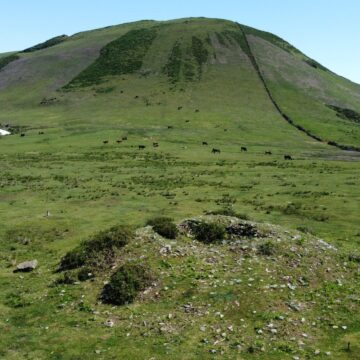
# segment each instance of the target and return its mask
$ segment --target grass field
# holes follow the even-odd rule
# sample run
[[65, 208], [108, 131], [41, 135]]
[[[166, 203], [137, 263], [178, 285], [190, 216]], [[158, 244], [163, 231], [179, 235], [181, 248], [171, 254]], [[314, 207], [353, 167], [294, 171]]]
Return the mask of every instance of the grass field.
[[[60, 90], [95, 60], [101, 47], [131, 30], [160, 24], [155, 22], [142, 22], [74, 35], [57, 46], [25, 55], [0, 71], [0, 123], [14, 125], [23, 133], [0, 138], [0, 330], [0, 356], [9, 359], [269, 359], [312, 359], [319, 350], [318, 358], [357, 359], [360, 341], [359, 295], [360, 195], [360, 153], [343, 151], [312, 139], [286, 122], [275, 109], [250, 61], [236, 43], [223, 45], [212, 36], [237, 26], [218, 20], [194, 19], [169, 22], [163, 26], [143, 60], [141, 73], [130, 73], [108, 78], [102, 83], [69, 91]], [[60, 275], [55, 272], [62, 255], [96, 233], [118, 224], [129, 224], [139, 229], [136, 238], [120, 251], [114, 266], [129, 262], [143, 262], [155, 273], [156, 285], [130, 305], [115, 307], [99, 303], [98, 295], [113, 269], [108, 268], [93, 280], [72, 285], [53, 285]], [[300, 124], [325, 139], [351, 145], [360, 145], [359, 124], [342, 121], [328, 108], [315, 90], [305, 93], [292, 77], [291, 62], [300, 62], [298, 53], [291, 61], [268, 63], [273, 56], [288, 56], [251, 34], [249, 41], [277, 102]], [[230, 207], [241, 218], [252, 219], [260, 229], [270, 229], [272, 233], [254, 242], [245, 239], [239, 244], [204, 245], [182, 234], [174, 241], [166, 240], [143, 228], [149, 218], [166, 214], [177, 221]], [[217, 55], [201, 67], [201, 81], [183, 81], [183, 77], [195, 61], [187, 52], [180, 65], [179, 82], [172, 85], [163, 69], [176, 39], [183, 38], [183, 53], [193, 34], [204, 40], [208, 33]], [[305, 64], [299, 77], [303, 79], [315, 72], [327, 86], [322, 94], [339, 106], [359, 111], [359, 86]], [[16, 264], [31, 259], [39, 260], [39, 268], [29, 274], [13, 273]], [[269, 239], [278, 245], [272, 257], [257, 253], [258, 244]], [[337, 251], [319, 245], [318, 237], [336, 247]], [[173, 251], [167, 255], [160, 254], [160, 250], [169, 243]], [[27, 74], [21, 82], [13, 75], [23, 72]], [[293, 303], [303, 303], [299, 311], [288, 306]], [[348, 96], [339, 93], [340, 86], [348, 88]], [[103, 326], [109, 318], [115, 323], [113, 327]], [[277, 63], [286, 63], [285, 69], [274, 68]], [[284, 161], [284, 154], [291, 155], [293, 161]], [[221, 154], [212, 154], [212, 148], [220, 149]], [[275, 77], [280, 72], [285, 80]]]

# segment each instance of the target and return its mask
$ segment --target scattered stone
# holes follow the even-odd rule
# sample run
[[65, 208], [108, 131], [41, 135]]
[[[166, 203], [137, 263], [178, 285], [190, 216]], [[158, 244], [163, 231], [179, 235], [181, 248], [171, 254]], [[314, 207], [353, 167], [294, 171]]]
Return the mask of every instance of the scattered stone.
[[21, 263], [17, 265], [16, 270], [15, 268], [14, 273], [19, 272], [30, 272], [37, 268], [38, 264], [38, 262], [37, 260], [33, 260], [31, 261], [26, 261]]
[[166, 245], [160, 249], [160, 254], [166, 256], [166, 255], [170, 255], [172, 252], [172, 248], [170, 244], [168, 244]]
[[113, 327], [114, 326], [114, 322], [112, 320], [108, 320], [103, 324], [108, 327]]

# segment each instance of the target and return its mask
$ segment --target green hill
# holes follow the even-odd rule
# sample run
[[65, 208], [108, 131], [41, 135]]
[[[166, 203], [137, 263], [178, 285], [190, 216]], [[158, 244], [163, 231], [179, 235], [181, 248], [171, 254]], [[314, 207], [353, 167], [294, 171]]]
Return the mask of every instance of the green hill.
[[[0, 55], [0, 129], [8, 129], [13, 135], [0, 137], [0, 330], [0, 356], [9, 359], [216, 359], [278, 359], [313, 358], [356, 359], [360, 344], [359, 292], [360, 130], [360, 86], [338, 76], [275, 35], [221, 19], [191, 18], [164, 22], [141, 21], [56, 38], [22, 51]], [[160, 216], [172, 217], [180, 233], [171, 241], [144, 227], [148, 220]], [[113, 306], [101, 303], [102, 295], [121, 282], [119, 299], [132, 299], [130, 304]], [[40, 263], [37, 269], [28, 273], [12, 273], [20, 262], [35, 259]], [[166, 219], [155, 222], [165, 234], [178, 231]], [[136, 232], [119, 239], [119, 225], [129, 226]], [[66, 271], [56, 272], [60, 264], [67, 263]], [[203, 221], [218, 224], [201, 227]]]

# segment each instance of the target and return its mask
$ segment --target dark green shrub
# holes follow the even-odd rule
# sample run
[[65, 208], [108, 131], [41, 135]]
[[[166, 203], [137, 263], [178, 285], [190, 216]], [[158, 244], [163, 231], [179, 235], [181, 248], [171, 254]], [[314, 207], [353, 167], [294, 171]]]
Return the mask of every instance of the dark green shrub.
[[115, 226], [105, 231], [103, 231], [97, 234], [91, 239], [87, 241], [83, 241], [79, 246], [69, 252], [61, 259], [58, 271], [74, 269], [87, 265], [93, 267], [97, 267], [106, 266], [112, 259], [115, 254], [115, 249], [119, 249], [125, 246], [134, 235], [132, 230], [126, 226], [121, 225], [119, 226]]
[[178, 230], [176, 226], [173, 222], [173, 219], [168, 217], [157, 217], [147, 221], [147, 225], [148, 225], [152, 226], [155, 232], [164, 237], [170, 239], [174, 239], [176, 238], [178, 234]]
[[82, 281], [86, 281], [95, 277], [94, 272], [94, 270], [88, 267], [84, 267], [80, 269], [77, 275], [79, 281], [84, 282]]
[[181, 47], [179, 42], [176, 42], [173, 47], [167, 63], [164, 68], [164, 72], [171, 80], [174, 84], [180, 80], [181, 67], [182, 61], [182, 54]]
[[141, 265], [131, 264], [127, 264], [122, 266], [112, 275], [108, 284], [104, 287], [100, 297], [104, 303], [116, 305], [124, 305], [133, 302], [139, 292], [144, 290], [151, 285], [153, 278], [149, 270]]
[[270, 241], [267, 241], [259, 246], [258, 249], [258, 253], [262, 255], [269, 256], [273, 255], [276, 253], [277, 249], [277, 245]]
[[354, 262], [360, 264], [360, 254], [351, 253], [350, 255], [349, 253], [348, 259], [349, 261]]
[[222, 225], [214, 223], [207, 223], [203, 222], [196, 225], [194, 229], [194, 234], [196, 239], [207, 244], [214, 243], [218, 243], [224, 240], [226, 233], [225, 227]]
[[44, 42], [29, 48], [22, 51], [23, 52], [25, 53], [32, 52], [48, 48], [56, 45], [61, 43], [67, 39], [69, 37], [66, 35], [61, 35], [56, 37], [55, 37], [48, 40]]
[[336, 106], [332, 105], [328, 105], [326, 106], [335, 111], [336, 111], [338, 117], [342, 118], [343, 119], [352, 121], [358, 123], [360, 123], [360, 113], [357, 112], [351, 109], [343, 108]]
[[0, 70], [12, 62], [19, 59], [20, 57], [18, 55], [14, 54], [13, 55], [5, 56], [7, 57], [0, 58]]
[[85, 87], [101, 83], [105, 77], [126, 74], [132, 74], [140, 70], [142, 66], [144, 57], [157, 35], [157, 31], [155, 28], [149, 29], [144, 28], [130, 31], [124, 35], [104, 46], [100, 51], [100, 55], [96, 60], [69, 83], [64, 89], [70, 89], [78, 87]]
[[67, 271], [53, 283], [56, 285], [73, 285], [76, 281], [76, 280], [75, 276], [71, 273]]

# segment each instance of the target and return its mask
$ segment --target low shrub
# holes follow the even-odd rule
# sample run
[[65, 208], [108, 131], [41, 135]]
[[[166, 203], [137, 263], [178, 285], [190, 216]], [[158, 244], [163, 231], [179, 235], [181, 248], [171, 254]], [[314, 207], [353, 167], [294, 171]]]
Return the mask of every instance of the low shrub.
[[18, 308], [22, 308], [30, 305], [30, 303], [26, 300], [22, 294], [16, 293], [11, 292], [6, 295], [4, 303], [7, 306], [11, 308], [17, 309]]
[[262, 255], [269, 256], [273, 255], [276, 253], [277, 249], [277, 245], [274, 243], [270, 241], [267, 241], [259, 246], [258, 249], [258, 253]]
[[94, 270], [88, 267], [84, 267], [80, 269], [77, 275], [79, 281], [84, 282], [82, 281], [86, 281], [95, 277], [94, 272]]
[[147, 225], [148, 225], [152, 226], [155, 232], [164, 237], [170, 239], [174, 239], [176, 238], [178, 234], [178, 230], [176, 226], [173, 222], [173, 219], [168, 217], [157, 217], [147, 221]]
[[348, 255], [348, 259], [349, 261], [354, 262], [358, 264], [360, 264], [360, 254], [352, 253]]
[[207, 244], [214, 243], [218, 243], [225, 239], [226, 232], [225, 227], [222, 225], [214, 223], [207, 223], [203, 222], [198, 224], [197, 225], [194, 229], [194, 234], [196, 239]]
[[55, 279], [54, 285], [71, 285], [75, 284], [76, 280], [75, 275], [71, 273], [67, 271], [68, 272], [64, 272], [61, 277], [59, 277], [56, 281]]
[[138, 293], [144, 290], [151, 285], [153, 278], [149, 270], [142, 265], [130, 264], [125, 264], [118, 269], [111, 277], [109, 283], [104, 287], [100, 297], [103, 302], [107, 304], [122, 305], [133, 302]]
[[14, 55], [11, 55], [4, 57], [0, 59], [0, 70], [12, 62], [19, 59], [20, 57], [16, 54], [12, 54]]
[[57, 271], [61, 271], [79, 268], [86, 265], [92, 267], [100, 267], [109, 263], [115, 255], [115, 250], [124, 247], [134, 235], [132, 229], [126, 226], [121, 225], [119, 226], [115, 226], [105, 231], [103, 231], [97, 234], [91, 239], [87, 241], [83, 241], [80, 245], [66, 254], [61, 260]]

